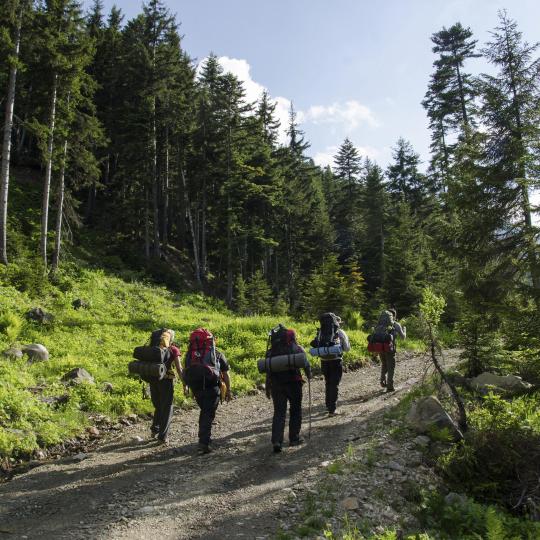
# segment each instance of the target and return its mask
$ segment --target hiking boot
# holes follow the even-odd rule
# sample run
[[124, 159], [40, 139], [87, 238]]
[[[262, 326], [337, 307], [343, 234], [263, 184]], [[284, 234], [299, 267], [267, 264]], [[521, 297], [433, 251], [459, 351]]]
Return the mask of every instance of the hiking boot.
[[274, 444], [273, 447], [273, 452], [276, 453], [280, 453], [282, 450], [282, 446], [279, 444]]
[[339, 414], [340, 413], [336, 410], [332, 411], [328, 411], [328, 415], [329, 417], [333, 417]]
[[386, 393], [391, 393], [395, 392], [395, 388], [393, 387], [388, 387], [386, 391]]
[[200, 443], [197, 451], [199, 455], [203, 455], [207, 454], [211, 452], [211, 449], [209, 445]]
[[304, 443], [304, 439], [303, 438], [299, 438], [297, 439], [291, 440], [289, 444], [291, 446], [298, 446], [303, 444]]
[[381, 379], [380, 382], [381, 387], [383, 387], [383, 388], [387, 386], [387, 384], [385, 380], [383, 379]]
[[169, 446], [169, 439], [168, 437], [164, 438], [160, 437], [156, 435], [156, 439], [157, 439], [159, 445]]

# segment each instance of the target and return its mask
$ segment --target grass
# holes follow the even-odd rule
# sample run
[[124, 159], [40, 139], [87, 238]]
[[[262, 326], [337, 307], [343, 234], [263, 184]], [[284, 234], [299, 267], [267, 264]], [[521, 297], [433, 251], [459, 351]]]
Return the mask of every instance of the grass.
[[[0, 350], [29, 343], [42, 343], [50, 352], [50, 361], [28, 364], [26, 360], [0, 359], [0, 455], [4, 457], [26, 455], [36, 448], [56, 443], [81, 431], [88, 422], [88, 413], [99, 413], [114, 417], [130, 413], [145, 413], [151, 410], [150, 402], [142, 398], [141, 385], [137, 378], [127, 377], [127, 366], [135, 346], [145, 343], [152, 329], [163, 327], [174, 328], [181, 350], [186, 351], [189, 332], [199, 326], [207, 327], [215, 334], [218, 348], [222, 349], [231, 364], [233, 392], [240, 396], [264, 380], [256, 369], [256, 360], [264, 355], [268, 330], [280, 322], [297, 330], [299, 342], [308, 348], [317, 324], [272, 316], [239, 317], [217, 300], [198, 294], [179, 294], [149, 283], [125, 280], [99, 269], [86, 268], [78, 262], [70, 262], [57, 276], [53, 284], [42, 280], [40, 273], [30, 264], [15, 264], [0, 269]], [[366, 334], [359, 330], [349, 330], [352, 352], [345, 354], [345, 362], [367, 362]], [[83, 367], [95, 378], [95, 384], [68, 388], [60, 382], [61, 376], [74, 367]], [[38, 306], [55, 317], [50, 323], [44, 325], [25, 320], [25, 312]], [[56, 409], [43, 402], [40, 398], [66, 395], [70, 396], [67, 403]], [[76, 310], [71, 306], [74, 299], [83, 299], [89, 307]], [[176, 404], [180, 406], [187, 402], [182, 392], [176, 392]], [[105, 393], [102, 386], [106, 381], [113, 384], [113, 393]], [[319, 365], [318, 359], [313, 359], [313, 365]]]

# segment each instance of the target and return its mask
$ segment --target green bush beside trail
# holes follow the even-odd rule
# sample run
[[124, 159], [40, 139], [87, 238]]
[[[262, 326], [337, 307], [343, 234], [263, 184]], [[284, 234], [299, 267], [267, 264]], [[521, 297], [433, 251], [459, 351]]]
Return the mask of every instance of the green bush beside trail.
[[[41, 343], [50, 351], [49, 361], [30, 364], [26, 360], [0, 359], [0, 456], [23, 456], [38, 447], [54, 444], [81, 431], [88, 422], [88, 413], [100, 413], [112, 417], [134, 412], [142, 413], [151, 411], [150, 400], [143, 400], [140, 381], [127, 375], [127, 366], [135, 346], [146, 342], [151, 330], [164, 326], [177, 330], [176, 339], [182, 350], [186, 351], [189, 332], [199, 326], [206, 326], [216, 334], [218, 347], [224, 351], [232, 366], [233, 392], [238, 395], [246, 392], [264, 379], [256, 370], [256, 360], [265, 353], [267, 331], [280, 321], [297, 329], [301, 345], [308, 346], [316, 327], [315, 322], [300, 322], [273, 316], [240, 317], [226, 309], [221, 302], [196, 294], [185, 295], [173, 293], [162, 287], [141, 282], [129, 282], [97, 270], [82, 268], [72, 263], [49, 284], [30, 264], [23, 267], [16, 264], [0, 268], [0, 350], [29, 343]], [[95, 378], [95, 385], [66, 386], [60, 378], [73, 367], [83, 367]], [[353, 350], [346, 357], [346, 362], [367, 359], [366, 334], [359, 330], [349, 330]], [[47, 325], [27, 321], [24, 314], [29, 310], [39, 306], [54, 317]], [[67, 402], [57, 407], [44, 402], [43, 398], [68, 395]], [[87, 303], [88, 307], [75, 310], [71, 303], [78, 298]], [[176, 403], [181, 406], [186, 400], [182, 391], [176, 391]], [[112, 382], [113, 390], [110, 394], [103, 391], [104, 382]], [[29, 291], [37, 291], [40, 296], [31, 296]]]

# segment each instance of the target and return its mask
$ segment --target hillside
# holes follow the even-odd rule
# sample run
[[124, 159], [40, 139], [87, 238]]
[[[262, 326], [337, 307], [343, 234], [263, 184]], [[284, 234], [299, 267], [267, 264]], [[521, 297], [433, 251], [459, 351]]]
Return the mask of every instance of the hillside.
[[[40, 295], [24, 290], [23, 269], [14, 265], [0, 269], [0, 351], [30, 343], [43, 344], [51, 354], [48, 361], [29, 363], [27, 356], [22, 359], [1, 357], [0, 364], [0, 453], [3, 457], [29, 454], [39, 446], [55, 444], [62, 439], [81, 431], [88, 422], [88, 413], [100, 413], [114, 417], [131, 413], [150, 412], [151, 402], [142, 398], [140, 381], [127, 376], [127, 366], [134, 347], [147, 341], [150, 331], [160, 327], [170, 327], [176, 330], [181, 350], [186, 349], [189, 332], [200, 325], [211, 329], [217, 338], [217, 344], [231, 362], [234, 395], [243, 395], [263, 380], [256, 370], [256, 360], [265, 353], [267, 331], [281, 321], [297, 330], [301, 344], [307, 345], [314, 335], [315, 323], [294, 321], [286, 317], [266, 316], [240, 317], [225, 308], [222, 303], [200, 294], [180, 294], [143, 281], [127, 281], [102, 270], [86, 268], [83, 261], [73, 261], [55, 279], [55, 284], [39, 286]], [[347, 362], [363, 363], [367, 357], [365, 334], [359, 330], [349, 329], [353, 349], [347, 356]], [[94, 384], [68, 385], [61, 381], [62, 375], [77, 367], [86, 369], [95, 380]], [[42, 323], [26, 319], [26, 313], [38, 307], [51, 316], [51, 320]], [[181, 391], [176, 391], [176, 405], [185, 405], [186, 399]], [[78, 298], [86, 307], [75, 309], [72, 304]]]

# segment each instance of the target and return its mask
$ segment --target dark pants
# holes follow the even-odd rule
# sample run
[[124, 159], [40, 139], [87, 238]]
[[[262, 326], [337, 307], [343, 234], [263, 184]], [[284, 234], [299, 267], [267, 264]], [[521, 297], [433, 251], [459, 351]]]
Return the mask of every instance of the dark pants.
[[380, 354], [381, 360], [381, 382], [385, 381], [387, 389], [393, 389], [395, 364], [395, 352], [384, 352]]
[[200, 408], [199, 423], [199, 429], [198, 436], [200, 444], [207, 445], [211, 443], [211, 430], [212, 426], [220, 400], [220, 393], [219, 386], [213, 386], [198, 390], [192, 390], [197, 403]]
[[272, 381], [271, 391], [272, 395], [274, 409], [274, 413], [272, 425], [272, 445], [282, 445], [283, 443], [285, 425], [287, 408], [287, 402], [290, 402], [289, 419], [289, 442], [299, 440], [302, 418], [302, 381], [282, 382]]
[[338, 398], [338, 387], [342, 377], [343, 369], [341, 360], [323, 361], [322, 359], [321, 364], [321, 368], [325, 381], [325, 401], [327, 409], [331, 413], [335, 412]]
[[172, 379], [162, 379], [164, 380], [150, 382], [150, 390], [151, 398], [154, 408], [154, 412], [151, 430], [153, 433], [157, 434], [159, 439], [166, 440], [171, 421], [173, 408], [172, 409], [174, 391]]

